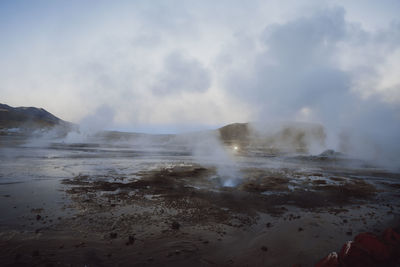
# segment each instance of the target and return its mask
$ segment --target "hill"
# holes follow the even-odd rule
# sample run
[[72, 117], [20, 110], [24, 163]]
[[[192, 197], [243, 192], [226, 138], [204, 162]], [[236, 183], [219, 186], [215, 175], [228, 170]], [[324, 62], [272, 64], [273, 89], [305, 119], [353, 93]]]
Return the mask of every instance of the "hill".
[[243, 150], [258, 150], [269, 151], [270, 153], [291, 152], [309, 152], [315, 148], [321, 148], [325, 147], [325, 140], [326, 136], [323, 125], [314, 123], [296, 122], [274, 123], [235, 123], [227, 125], [217, 129], [220, 139], [223, 143], [227, 145], [240, 147]]
[[2, 133], [8, 132], [9, 133], [13, 132], [18, 133], [27, 133], [36, 130], [53, 128], [54, 126], [58, 126], [67, 130], [71, 128], [72, 124], [61, 119], [55, 116], [42, 108], [30, 107], [12, 107], [5, 104], [0, 104], [0, 129]]

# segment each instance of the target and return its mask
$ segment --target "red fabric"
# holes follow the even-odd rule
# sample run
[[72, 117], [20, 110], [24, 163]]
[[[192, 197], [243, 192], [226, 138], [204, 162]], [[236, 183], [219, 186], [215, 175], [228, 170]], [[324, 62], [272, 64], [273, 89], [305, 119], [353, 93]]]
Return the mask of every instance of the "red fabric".
[[375, 262], [374, 261], [367, 251], [363, 249], [360, 245], [355, 242], [351, 241], [348, 241], [342, 248], [338, 256], [340, 264], [343, 266], [362, 267], [369, 267], [376, 266]]
[[339, 267], [340, 265], [339, 266], [338, 256], [336, 252], [333, 252], [329, 254], [324, 258], [318, 262], [315, 266], [316, 267]]
[[361, 267], [384, 266], [400, 266], [400, 234], [396, 232], [393, 229], [389, 228], [385, 230], [381, 238], [371, 233], [361, 233], [355, 237], [354, 241], [348, 241], [342, 248], [339, 254], [333, 252], [318, 262], [314, 267]]
[[390, 228], [386, 229], [383, 235], [383, 238], [386, 243], [393, 246], [398, 247], [400, 246], [400, 234], [399, 234], [392, 229], [393, 228]]
[[358, 235], [357, 235], [354, 240], [360, 247], [367, 251], [369, 255], [371, 255], [375, 260], [380, 261], [386, 261], [390, 259], [392, 248], [381, 241], [380, 241], [378, 237], [371, 233], [362, 233]]

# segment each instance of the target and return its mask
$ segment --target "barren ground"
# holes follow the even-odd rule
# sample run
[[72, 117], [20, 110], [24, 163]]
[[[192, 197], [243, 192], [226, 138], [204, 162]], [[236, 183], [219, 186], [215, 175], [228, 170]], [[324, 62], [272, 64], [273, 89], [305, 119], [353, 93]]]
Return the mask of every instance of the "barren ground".
[[220, 177], [217, 165], [206, 161], [200, 164], [191, 156], [183, 153], [143, 153], [134, 149], [82, 146], [2, 148], [0, 168], [0, 211], [2, 215], [0, 222], [0, 266], [292, 266], [296, 264], [311, 266], [331, 251], [337, 251], [345, 241], [353, 238], [357, 233], [367, 231], [379, 233], [387, 227], [399, 227], [400, 201], [400, 187], [399, 174], [346, 159], [335, 159], [311, 157], [262, 157], [236, 156], [234, 162], [239, 178], [237, 186], [222, 186], [225, 177]]

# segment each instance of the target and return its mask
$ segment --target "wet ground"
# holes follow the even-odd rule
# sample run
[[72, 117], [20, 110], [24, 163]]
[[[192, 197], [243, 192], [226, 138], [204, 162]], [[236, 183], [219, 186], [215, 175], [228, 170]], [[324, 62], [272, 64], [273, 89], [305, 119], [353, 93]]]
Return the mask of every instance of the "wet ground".
[[384, 228], [400, 226], [400, 174], [359, 161], [341, 157], [289, 156], [277, 156], [246, 153], [233, 153], [230, 161], [216, 162], [215, 157], [194, 157], [186, 147], [172, 146], [144, 148], [127, 144], [103, 144], [93, 143], [67, 144], [60, 142], [15, 144], [2, 140], [0, 150], [0, 266], [292, 266], [296, 264], [311, 266], [332, 251], [337, 251], [346, 240], [351, 240], [356, 234], [366, 231], [380, 233]]

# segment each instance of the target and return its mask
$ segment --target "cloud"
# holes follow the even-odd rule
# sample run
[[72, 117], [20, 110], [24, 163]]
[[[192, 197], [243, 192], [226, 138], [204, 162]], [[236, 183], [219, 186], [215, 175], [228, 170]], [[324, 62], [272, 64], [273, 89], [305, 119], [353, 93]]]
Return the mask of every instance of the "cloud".
[[226, 79], [226, 87], [242, 99], [251, 103], [259, 108], [259, 118], [275, 118], [287, 119], [305, 107], [314, 108], [318, 106], [322, 109], [331, 102], [335, 104], [336, 95], [347, 94], [350, 78], [347, 73], [338, 68], [334, 62], [336, 54], [335, 46], [345, 35], [344, 9], [336, 8], [325, 10], [310, 17], [299, 18], [284, 24], [274, 24], [267, 27], [260, 35], [262, 50], [254, 56], [254, 60], [247, 68], [253, 70], [243, 76], [240, 70], [233, 72]]
[[[342, 107], [354, 103], [361, 103], [363, 99], [374, 95], [382, 101], [395, 103], [398, 98], [398, 68], [399, 28], [396, 23], [378, 31], [367, 31], [358, 23], [349, 22], [346, 18], [345, 9], [340, 7], [318, 9], [310, 14], [280, 23], [268, 25], [263, 32], [251, 37], [251, 40], [238, 38], [234, 41], [240, 44], [230, 46], [242, 48], [230, 52], [224, 51], [219, 56], [227, 61], [226, 66], [233, 63], [232, 54], [246, 55], [248, 60], [240, 62], [240, 66], [232, 68], [224, 78], [224, 87], [244, 101], [250, 102], [252, 106], [258, 107], [259, 115], [275, 117], [279, 116], [286, 118], [297, 112], [304, 107], [323, 109], [325, 107], [331, 109]], [[249, 55], [248, 50], [255, 51]]]
[[[97, 109], [106, 106], [113, 115], [107, 125], [133, 130], [138, 127], [155, 129], [177, 124], [178, 128], [214, 127], [229, 123], [256, 120], [303, 120], [323, 123], [339, 136], [344, 129], [355, 128], [352, 132], [369, 136], [379, 143], [395, 144], [399, 114], [400, 29], [397, 17], [395, 1], [386, 6], [370, 1], [350, 5], [345, 1], [253, 1], [249, 2], [233, 1], [212, 2], [208, 1], [163, 2], [121, 1], [111, 6], [106, 0], [95, 6], [74, 1], [66, 8], [65, 4], [11, 6], [0, 10], [0, 16], [4, 22], [0, 26], [4, 41], [0, 45], [0, 94], [3, 102], [17, 106], [26, 105], [43, 107], [61, 118], [75, 122], [96, 113]], [[373, 128], [382, 129], [390, 138], [384, 138]], [[7, 10], [16, 14], [10, 17]]]
[[156, 76], [160, 77], [153, 87], [153, 93], [162, 95], [171, 94], [182, 92], [204, 92], [211, 86], [211, 76], [209, 72], [200, 62], [195, 59], [191, 59], [183, 56], [182, 53], [174, 52], [165, 57], [163, 71]]
[[113, 125], [114, 118], [115, 114], [113, 109], [106, 105], [103, 105], [98, 107], [95, 111], [82, 119], [79, 124], [80, 126], [80, 130], [84, 132], [85, 133], [92, 133], [106, 129], [111, 126]]
[[363, 29], [360, 25], [347, 21], [344, 8], [339, 7], [319, 9], [307, 16], [299, 17], [285, 22], [268, 25], [258, 36], [259, 50], [255, 50], [254, 54], [244, 67], [231, 69], [224, 78], [224, 88], [249, 106], [255, 108], [256, 120], [260, 121], [291, 120], [301, 120], [319, 122], [326, 126], [330, 135], [330, 145], [339, 149], [342, 136], [346, 136], [348, 143], [352, 146], [351, 152], [360, 157], [389, 160], [395, 160], [400, 154], [400, 146], [396, 140], [400, 133], [400, 117], [399, 86], [400, 82], [398, 58], [400, 45], [399, 28], [394, 25], [376, 32]]

